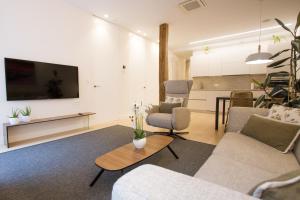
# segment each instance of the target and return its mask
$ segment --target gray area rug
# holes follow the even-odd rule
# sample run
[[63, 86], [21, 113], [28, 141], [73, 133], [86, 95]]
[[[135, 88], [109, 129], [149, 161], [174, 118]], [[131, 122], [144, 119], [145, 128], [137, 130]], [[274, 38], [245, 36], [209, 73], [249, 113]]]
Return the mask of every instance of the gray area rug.
[[[0, 200], [49, 200], [79, 200], [91, 199], [93, 200], [110, 199], [113, 184], [118, 178], [122, 176], [121, 172], [110, 172], [106, 171], [95, 184], [92, 188], [88, 187], [90, 183], [100, 170], [94, 164], [95, 158], [121, 145], [131, 142], [132, 129], [124, 126], [114, 126], [83, 134], [13, 151], [0, 154]], [[189, 175], [194, 175], [201, 166], [213, 151], [214, 147], [213, 145], [177, 139], [170, 145], [180, 158], [177, 161], [170, 152], [166, 149], [147, 159], [139, 164], [125, 170], [125, 173], [142, 164], [148, 163], [160, 166]]]

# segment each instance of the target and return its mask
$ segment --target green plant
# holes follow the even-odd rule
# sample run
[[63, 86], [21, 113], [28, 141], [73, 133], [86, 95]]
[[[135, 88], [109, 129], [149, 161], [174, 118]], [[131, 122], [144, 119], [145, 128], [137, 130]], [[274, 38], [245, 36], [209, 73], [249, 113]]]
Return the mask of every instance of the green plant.
[[210, 49], [208, 46], [205, 46], [203, 50], [205, 54], [208, 54]]
[[299, 69], [298, 64], [298, 63], [300, 59], [300, 37], [298, 34], [297, 36], [297, 31], [300, 25], [300, 12], [299, 12], [297, 17], [297, 21], [293, 31], [286, 26], [282, 21], [276, 18], [275, 19], [275, 20], [280, 26], [291, 34], [293, 38], [291, 42], [291, 47], [287, 49], [285, 49], [275, 54], [271, 57], [270, 56], [271, 59], [276, 58], [282, 54], [286, 52], [290, 52], [290, 54], [288, 57], [282, 58], [279, 60], [275, 61], [267, 66], [267, 67], [272, 68], [281, 68], [287, 66], [289, 66], [290, 70], [290, 78], [289, 83], [288, 94], [289, 100], [297, 99], [297, 92], [296, 88], [297, 78], [297, 73]]
[[12, 112], [10, 118], [18, 118], [19, 114], [19, 110], [17, 109], [12, 109]]
[[259, 97], [257, 99], [254, 105], [254, 107], [261, 107], [270, 108], [274, 103], [279, 104], [286, 103], [288, 100], [288, 91], [284, 88], [288, 87], [289, 81], [288, 82], [289, 77], [289, 73], [287, 72], [277, 72], [273, 73], [269, 73], [267, 77], [263, 83], [260, 82], [256, 80], [252, 79], [252, 82], [256, 84], [258, 88], [263, 89], [265, 93]]
[[143, 120], [144, 120], [142, 108], [142, 102], [140, 106], [139, 106], [136, 104], [134, 104], [134, 109], [133, 107], [134, 114], [135, 115], [130, 117], [130, 118], [133, 124], [134, 128], [134, 139], [137, 140], [142, 139], [146, 137], [145, 131], [143, 129]]
[[273, 35], [272, 37], [274, 44], [282, 42], [281, 41], [281, 36], [277, 35]]
[[20, 110], [20, 113], [24, 116], [30, 116], [31, 114], [31, 108], [29, 106], [25, 106], [27, 107], [23, 110]]

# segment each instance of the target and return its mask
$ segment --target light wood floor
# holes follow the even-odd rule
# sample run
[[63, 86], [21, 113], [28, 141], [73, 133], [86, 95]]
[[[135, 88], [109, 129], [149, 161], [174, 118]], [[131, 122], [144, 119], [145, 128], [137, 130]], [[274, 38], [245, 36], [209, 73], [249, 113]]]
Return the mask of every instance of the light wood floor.
[[[224, 127], [220, 123], [219, 127], [219, 131], [215, 131], [214, 127], [215, 123], [215, 114], [213, 113], [206, 113], [192, 112], [191, 117], [191, 121], [189, 127], [186, 129], [179, 132], [189, 132], [188, 134], [180, 135], [187, 139], [210, 144], [217, 144], [222, 137], [224, 132]], [[160, 131], [168, 131], [167, 129], [163, 129], [149, 126], [145, 124], [144, 129], [151, 132]], [[130, 121], [128, 120], [124, 120], [117, 122], [117, 123], [121, 125], [130, 126]]]
[[[215, 132], [214, 125], [214, 117], [215, 117], [214, 113], [204, 113], [192, 112], [191, 117], [191, 121], [190, 126], [186, 129], [181, 132], [190, 132], [187, 134], [181, 135], [187, 139], [210, 144], [217, 144], [223, 136], [224, 130], [224, 126], [220, 124], [219, 126], [219, 130]], [[123, 120], [119, 120], [101, 124], [94, 126], [89, 129], [78, 129], [74, 131], [69, 131], [49, 136], [45, 136], [25, 141], [15, 143], [13, 147], [8, 149], [6, 148], [0, 148], [0, 153], [25, 147], [59, 139], [85, 133], [91, 131], [115, 125], [131, 126], [131, 123], [129, 119], [125, 119]], [[158, 131], [167, 131], [169, 130], [152, 127], [145, 124], [144, 129], [151, 132]]]

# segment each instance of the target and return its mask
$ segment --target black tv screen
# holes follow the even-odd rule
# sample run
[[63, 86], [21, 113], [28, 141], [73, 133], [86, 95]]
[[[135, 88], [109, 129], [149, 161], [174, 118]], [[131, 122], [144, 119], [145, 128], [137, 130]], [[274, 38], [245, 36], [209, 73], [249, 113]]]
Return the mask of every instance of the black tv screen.
[[78, 67], [72, 66], [31, 61], [8, 58], [5, 58], [6, 89], [8, 101], [17, 100], [27, 100], [50, 99], [75, 98], [79, 98], [78, 70]]

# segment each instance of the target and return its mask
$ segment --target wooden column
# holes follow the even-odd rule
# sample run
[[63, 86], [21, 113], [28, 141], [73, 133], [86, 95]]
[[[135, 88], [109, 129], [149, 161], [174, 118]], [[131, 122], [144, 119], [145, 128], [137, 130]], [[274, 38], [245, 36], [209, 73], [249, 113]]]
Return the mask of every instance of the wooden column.
[[160, 25], [159, 38], [159, 101], [163, 101], [165, 100], [165, 96], [164, 81], [168, 80], [168, 24], [165, 23]]

